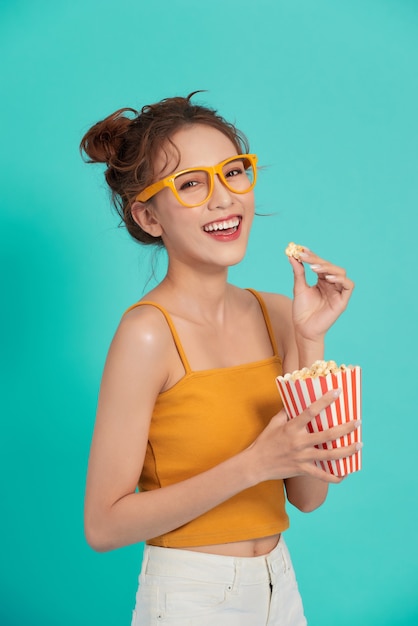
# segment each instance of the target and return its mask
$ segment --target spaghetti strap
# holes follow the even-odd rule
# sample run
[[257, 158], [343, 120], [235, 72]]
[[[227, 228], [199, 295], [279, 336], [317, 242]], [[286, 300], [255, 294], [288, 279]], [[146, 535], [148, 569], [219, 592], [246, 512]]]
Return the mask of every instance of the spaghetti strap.
[[166, 310], [160, 305], [154, 302], [150, 301], [139, 301], [128, 308], [124, 313], [124, 315], [130, 311], [140, 306], [146, 305], [151, 306], [158, 309], [163, 315], [170, 329], [175, 345], [184, 368], [187, 375], [192, 372], [187, 358], [174, 325], [172, 320], [170, 316]]
[[268, 311], [264, 301], [259, 292], [250, 288], [245, 289], [253, 294], [258, 301], [263, 314], [266, 326], [269, 336], [272, 347], [273, 348], [274, 356], [278, 356], [278, 352], [277, 345]]

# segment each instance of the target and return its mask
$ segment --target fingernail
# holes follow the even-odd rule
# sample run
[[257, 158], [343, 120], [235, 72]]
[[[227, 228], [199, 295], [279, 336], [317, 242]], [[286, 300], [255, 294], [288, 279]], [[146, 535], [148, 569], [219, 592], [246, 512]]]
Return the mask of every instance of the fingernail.
[[358, 442], [355, 447], [356, 451], [358, 451], [362, 449], [363, 447], [363, 442]]
[[332, 281], [336, 280], [336, 276], [334, 275], [327, 275], [325, 276], [326, 280]]
[[310, 267], [313, 271], [319, 271], [321, 269], [321, 265], [317, 264], [311, 264]]
[[332, 391], [332, 396], [336, 398], [341, 394], [341, 389], [337, 388]]
[[355, 427], [356, 429], [360, 427], [362, 423], [362, 420], [356, 420], [356, 424]]

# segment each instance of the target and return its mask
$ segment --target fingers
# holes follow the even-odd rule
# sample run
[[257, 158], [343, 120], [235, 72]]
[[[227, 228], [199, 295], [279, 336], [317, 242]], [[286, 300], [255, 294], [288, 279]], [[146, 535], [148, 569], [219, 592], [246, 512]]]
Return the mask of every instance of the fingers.
[[319, 466], [321, 462], [334, 461], [349, 457], [357, 452], [359, 448], [358, 442], [346, 446], [346, 439], [359, 425], [360, 421], [354, 421], [313, 432], [308, 427], [309, 422], [313, 420], [332, 403], [336, 400], [340, 393], [340, 389], [334, 389], [326, 393], [314, 402], [295, 418], [289, 420], [284, 409], [275, 415], [250, 448], [255, 456], [255, 465], [259, 466], [264, 480], [304, 475], [312, 476], [328, 482], [340, 483], [341, 478], [325, 471]]
[[362, 446], [362, 442], [354, 443], [348, 446], [331, 448], [318, 448], [314, 456], [314, 461], [334, 461], [339, 460], [350, 457], [357, 453]]
[[331, 448], [316, 448], [310, 452], [309, 457], [301, 466], [301, 474], [307, 475], [324, 481], [330, 483], [339, 483], [345, 476], [339, 476], [331, 472], [325, 471], [324, 466], [328, 465], [329, 463], [341, 461], [343, 459], [348, 459], [357, 453], [362, 446], [361, 441], [347, 446]]
[[[340, 424], [318, 431], [308, 433], [309, 441], [310, 445], [314, 446], [332, 447], [325, 445], [331, 442], [334, 449], [339, 441], [343, 446], [346, 442], [346, 437], [360, 427], [362, 420], [351, 420], [345, 423]], [[341, 392], [341, 389], [334, 389], [325, 393], [322, 397], [315, 401], [296, 417], [292, 420], [300, 425], [305, 427], [321, 413], [325, 409], [334, 402]]]
[[[327, 283], [335, 285], [340, 292], [347, 292], [351, 293], [354, 288], [354, 282], [347, 277], [344, 269], [323, 259], [309, 250], [305, 250], [300, 256], [302, 262], [309, 263], [310, 268], [317, 274], [319, 280], [323, 280]], [[292, 264], [295, 272], [296, 270], [295, 265], [303, 265], [295, 260]]]
[[289, 257], [289, 261], [292, 267], [294, 275], [294, 294], [297, 295], [299, 291], [302, 291], [307, 285], [305, 273], [305, 269], [302, 263], [292, 257]]
[[[305, 429], [306, 436], [305, 443], [310, 461], [334, 461], [349, 457], [353, 455], [360, 450], [363, 444], [357, 440], [347, 446], [347, 436], [351, 434], [361, 426], [361, 420], [350, 420], [349, 422], [330, 427], [323, 430], [312, 432], [308, 432], [307, 426], [317, 415], [334, 401], [340, 393], [340, 389], [335, 389], [326, 393], [318, 400], [314, 402], [298, 416], [292, 420]], [[309, 474], [311, 467], [308, 471]]]
[[361, 423], [361, 420], [352, 420], [346, 423], [336, 426], [334, 426], [319, 432], [311, 433], [311, 442], [316, 446], [325, 445], [329, 448], [334, 447], [334, 449], [339, 441], [342, 445], [346, 445], [347, 441], [346, 437], [360, 427]]
[[305, 409], [298, 417], [294, 418], [296, 420], [301, 424], [306, 425], [313, 419], [323, 410], [325, 409], [337, 399], [341, 393], [341, 389], [334, 389], [327, 392], [317, 400], [316, 400]]

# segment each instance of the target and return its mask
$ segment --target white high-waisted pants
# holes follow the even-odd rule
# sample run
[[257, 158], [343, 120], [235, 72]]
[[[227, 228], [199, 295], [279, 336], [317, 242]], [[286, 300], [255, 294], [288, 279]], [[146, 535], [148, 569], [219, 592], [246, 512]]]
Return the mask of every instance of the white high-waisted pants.
[[269, 555], [254, 557], [234, 557], [214, 555], [192, 551], [150, 546], [145, 547], [135, 606], [131, 626], [307, 626], [293, 568], [283, 537]]

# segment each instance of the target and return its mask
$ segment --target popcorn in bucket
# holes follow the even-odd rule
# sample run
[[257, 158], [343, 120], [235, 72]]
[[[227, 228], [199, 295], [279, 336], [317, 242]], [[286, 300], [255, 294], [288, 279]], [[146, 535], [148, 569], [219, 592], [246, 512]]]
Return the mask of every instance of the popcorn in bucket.
[[[309, 422], [307, 427], [310, 433], [326, 430], [330, 427], [361, 419], [361, 368], [357, 366], [348, 366], [342, 365], [338, 367], [334, 361], [316, 361], [311, 368], [306, 368], [276, 378], [277, 385], [287, 414], [289, 418], [294, 418], [304, 411], [312, 402], [318, 399], [328, 391], [337, 388], [341, 388], [341, 394], [334, 402], [323, 410]], [[343, 476], [360, 470], [362, 463], [361, 448], [352, 456], [336, 460], [320, 461], [315, 461], [316, 465], [325, 471], [337, 476]], [[354, 431], [336, 440], [325, 442], [320, 447], [327, 449], [337, 448], [361, 441], [361, 426]]]

